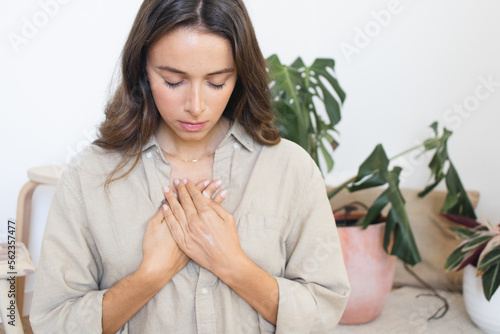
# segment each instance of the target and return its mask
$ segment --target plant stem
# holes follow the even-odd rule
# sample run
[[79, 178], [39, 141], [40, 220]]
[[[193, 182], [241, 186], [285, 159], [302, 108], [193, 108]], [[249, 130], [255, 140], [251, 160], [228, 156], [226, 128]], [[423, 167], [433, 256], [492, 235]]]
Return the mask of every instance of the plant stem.
[[354, 181], [356, 178], [356, 176], [354, 176], [343, 183], [337, 187], [332, 190], [332, 191], [328, 193], [328, 198], [330, 199], [334, 196], [344, 188], [350, 183]]
[[[330, 192], [328, 194], [328, 198], [330, 199], [334, 196], [349, 184], [353, 182], [356, 178], [358, 176], [354, 176], [335, 188]], [[405, 155], [412, 151], [413, 151], [422, 147], [425, 147], [425, 143], [424, 143], [417, 145], [406, 150], [389, 159], [390, 161], [395, 160], [395, 159]], [[439, 141], [439, 139], [437, 138], [430, 139], [434, 141]]]
[[412, 151], [417, 149], [423, 146], [424, 146], [424, 144], [420, 144], [418, 145], [417, 145], [400, 153], [393, 157], [389, 159], [391, 161], [396, 159], [407, 154]]
[[[406, 150], [389, 159], [390, 161], [395, 160], [395, 159], [407, 154], [412, 151], [422, 147], [425, 147], [425, 143], [424, 143], [417, 145]], [[433, 138], [426, 141], [426, 142], [428, 141], [439, 142], [439, 138]]]

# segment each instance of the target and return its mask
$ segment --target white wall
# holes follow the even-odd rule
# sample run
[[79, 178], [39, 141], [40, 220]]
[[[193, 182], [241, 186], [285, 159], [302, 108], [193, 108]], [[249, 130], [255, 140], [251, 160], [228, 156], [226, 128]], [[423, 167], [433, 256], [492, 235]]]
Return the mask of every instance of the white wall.
[[[291, 63], [298, 54], [309, 64], [315, 57], [331, 57], [335, 59], [338, 77], [347, 94], [342, 120], [338, 127], [341, 134], [339, 140], [341, 144], [335, 153], [336, 166], [327, 179], [328, 183], [336, 184], [356, 174], [358, 166], [369, 154], [377, 143], [383, 143], [389, 156], [393, 156], [419, 143], [432, 134], [428, 126], [436, 120], [454, 132], [449, 144], [450, 155], [467, 189], [480, 190], [481, 197], [477, 211], [478, 216], [499, 223], [500, 178], [497, 171], [500, 164], [500, 132], [496, 129], [500, 122], [500, 22], [497, 18], [500, 13], [500, 2], [493, 0], [392, 1], [388, 0], [367, 1], [323, 0], [312, 0], [305, 2], [280, 0], [276, 1], [247, 1], [264, 55], [278, 53], [284, 62]], [[429, 176], [426, 166], [430, 158], [407, 158], [410, 167], [402, 180], [403, 186], [423, 189]], [[359, 30], [370, 33], [367, 40], [360, 37]], [[492, 81], [493, 85], [484, 85], [482, 81]], [[391, 13], [390, 18], [380, 12]]]
[[[327, 181], [334, 184], [344, 177], [354, 175], [358, 166], [378, 142], [382, 142], [391, 156], [415, 144], [430, 135], [427, 125], [437, 120], [455, 131], [450, 143], [451, 156], [467, 188], [479, 190], [481, 194], [478, 215], [500, 223], [500, 183], [497, 170], [500, 163], [500, 136], [497, 127], [500, 123], [500, 2], [496, 0], [443, 0], [439, 1], [337, 0], [246, 0], [265, 56], [277, 53], [285, 63], [291, 63], [299, 54], [308, 63], [318, 56], [335, 58], [338, 77], [348, 96], [339, 128], [341, 145], [335, 153], [336, 168]], [[49, 3], [57, 0], [32, 0], [16, 1], [0, 0], [0, 99], [2, 103], [0, 118], [1, 153], [0, 208], [1, 229], [9, 217], [15, 217], [18, 191], [27, 180], [26, 171], [30, 167], [55, 163], [63, 163], [95, 137], [95, 126], [103, 119], [103, 108], [108, 92], [108, 88], [124, 42], [141, 1], [137, 0], [113, 0], [103, 1], [59, 0], [58, 8], [50, 10], [52, 15], [44, 22], [42, 3]], [[405, 186], [422, 187], [427, 180], [426, 160], [418, 160], [411, 163], [423, 166], [402, 180]], [[375, 14], [388, 9], [393, 12], [382, 28], [376, 21]], [[16, 51], [8, 37], [25, 33], [26, 38]], [[24, 27], [27, 21], [45, 24], [35, 32]], [[357, 53], [348, 55], [340, 49], [348, 44], [357, 48]], [[357, 34], [366, 27], [372, 36], [363, 41]], [[463, 115], [459, 114], [451, 108], [465, 104]], [[493, 81], [493, 87], [485, 87], [481, 80]]]

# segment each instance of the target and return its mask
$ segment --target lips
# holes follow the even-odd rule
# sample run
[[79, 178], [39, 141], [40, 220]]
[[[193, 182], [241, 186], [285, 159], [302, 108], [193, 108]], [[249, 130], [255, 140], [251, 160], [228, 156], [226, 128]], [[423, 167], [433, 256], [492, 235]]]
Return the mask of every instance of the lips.
[[202, 130], [208, 123], [208, 121], [204, 122], [195, 123], [185, 122], [179, 121], [180, 126], [185, 130], [193, 132]]

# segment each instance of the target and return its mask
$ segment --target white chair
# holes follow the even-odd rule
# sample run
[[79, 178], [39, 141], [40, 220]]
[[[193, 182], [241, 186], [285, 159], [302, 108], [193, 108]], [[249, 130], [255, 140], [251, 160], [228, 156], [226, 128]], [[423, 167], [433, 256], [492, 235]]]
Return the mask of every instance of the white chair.
[[[29, 179], [20, 191], [17, 204], [16, 229], [16, 242], [22, 242], [29, 249], [30, 220], [31, 216], [31, 204], [34, 191], [38, 185], [56, 185], [66, 166], [64, 165], [55, 165], [53, 166], [43, 166], [31, 168], [26, 172]], [[18, 293], [16, 294], [17, 304], [21, 314], [23, 313], [24, 299], [24, 290], [25, 286], [24, 277], [20, 277], [17, 281], [17, 289]]]
[[[27, 250], [29, 240], [31, 216], [31, 206], [33, 194], [37, 186], [42, 185], [55, 185], [57, 182], [65, 167], [64, 165], [56, 165], [54, 166], [44, 166], [31, 168], [26, 172], [29, 179], [19, 192], [17, 205], [16, 224], [16, 245], [22, 249], [19, 253], [26, 259], [25, 263], [33, 265], [33, 272], [35, 269]], [[15, 284], [16, 286], [16, 317], [19, 321], [21, 331], [17, 332], [8, 332], [7, 329], [13, 330], [5, 325], [6, 333], [22, 333], [21, 319], [18, 314], [23, 314], [25, 281], [24, 276], [18, 274]], [[10, 283], [4, 279], [0, 279], [2, 285], [0, 294], [4, 294], [6, 288], [10, 289]], [[9, 314], [0, 313], [3, 319]], [[5, 271], [0, 271], [0, 278], [2, 274]], [[0, 300], [5, 296], [1, 295]], [[1, 306], [3, 311], [5, 307]], [[5, 277], [9, 278], [10, 274]], [[7, 324], [5, 320], [2, 321]]]

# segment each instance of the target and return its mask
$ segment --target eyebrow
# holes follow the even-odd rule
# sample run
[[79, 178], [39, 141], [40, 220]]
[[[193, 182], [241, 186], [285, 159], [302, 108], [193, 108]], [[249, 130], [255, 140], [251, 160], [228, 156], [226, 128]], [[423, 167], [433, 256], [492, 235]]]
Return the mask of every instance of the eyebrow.
[[[167, 66], [157, 66], [158, 69], [171, 72], [174, 73], [183, 74], [183, 75], [187, 74], [186, 72]], [[234, 68], [225, 68], [225, 69], [213, 72], [208, 74], [207, 76], [211, 76], [219, 74], [227, 73], [231, 73], [234, 72]]]

